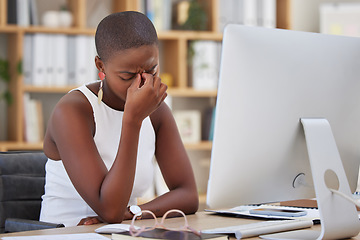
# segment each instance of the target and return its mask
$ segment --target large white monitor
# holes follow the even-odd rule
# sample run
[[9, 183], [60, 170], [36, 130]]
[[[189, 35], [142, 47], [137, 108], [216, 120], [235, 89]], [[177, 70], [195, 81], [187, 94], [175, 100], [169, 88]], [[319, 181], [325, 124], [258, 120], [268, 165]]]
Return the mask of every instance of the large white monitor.
[[228, 25], [224, 32], [214, 134], [207, 198], [208, 208], [215, 209], [238, 206], [245, 204], [257, 204], [315, 197], [303, 127], [300, 118], [325, 118], [329, 121], [343, 164], [351, 190], [355, 190], [357, 183], [360, 158], [360, 38], [354, 38], [330, 35], [235, 25]]

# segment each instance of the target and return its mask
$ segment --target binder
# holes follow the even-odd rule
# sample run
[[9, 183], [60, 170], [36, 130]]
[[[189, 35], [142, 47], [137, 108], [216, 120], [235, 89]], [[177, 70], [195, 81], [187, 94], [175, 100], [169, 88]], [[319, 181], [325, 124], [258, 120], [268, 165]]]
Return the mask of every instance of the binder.
[[68, 41], [67, 40], [67, 36], [64, 34], [58, 34], [53, 36], [55, 47], [53, 48], [54, 52], [53, 60], [54, 64], [54, 70], [52, 86], [66, 86], [67, 84], [67, 45]]
[[77, 35], [75, 38], [75, 68], [75, 84], [78, 86], [85, 84], [88, 80], [88, 68], [89, 70], [88, 62], [89, 54], [88, 41], [87, 36], [83, 35]]
[[32, 67], [33, 59], [33, 35], [31, 34], [25, 34], [24, 38], [23, 53], [24, 51], [23, 64], [24, 84], [27, 85], [32, 85], [32, 71], [33, 65]]
[[30, 4], [29, 0], [10, 0], [13, 1], [17, 1], [17, 24], [20, 26], [26, 27], [30, 25]]
[[43, 52], [45, 57], [45, 77], [44, 86], [53, 86], [54, 84], [54, 74], [55, 76], [54, 69], [54, 65], [56, 56], [55, 54], [55, 50], [57, 47], [55, 43], [55, 34], [46, 34], [45, 37], [45, 42], [43, 48], [44, 48]]
[[67, 37], [67, 81], [68, 85], [72, 86], [76, 86], [76, 78], [75, 80], [76, 74], [76, 52], [75, 37], [77, 36], [71, 35]]
[[261, 1], [262, 17], [262, 26], [264, 27], [271, 28], [275, 28], [276, 26], [276, 0], [259, 0]]
[[255, 26], [259, 25], [258, 24], [257, 19], [258, 19], [257, 12], [257, 1], [253, 0], [243, 0], [243, 11], [244, 25]]
[[47, 38], [46, 34], [39, 33], [33, 35], [33, 56], [32, 81], [35, 86], [45, 86], [46, 84], [46, 71], [45, 66], [47, 66], [46, 61], [46, 56], [45, 49]]
[[95, 81], [98, 77], [97, 78], [98, 71], [95, 64], [95, 58], [97, 54], [96, 49], [95, 42], [95, 38], [92, 36], [87, 36], [87, 42], [89, 49], [88, 53], [87, 62], [88, 74], [86, 78], [86, 82], [90, 82]]
[[192, 64], [193, 75], [192, 73], [193, 88], [199, 90], [216, 90], [217, 88], [219, 68], [219, 57], [220, 59], [219, 50], [219, 45], [216, 41], [202, 40], [197, 41], [193, 41], [193, 45], [194, 54]]

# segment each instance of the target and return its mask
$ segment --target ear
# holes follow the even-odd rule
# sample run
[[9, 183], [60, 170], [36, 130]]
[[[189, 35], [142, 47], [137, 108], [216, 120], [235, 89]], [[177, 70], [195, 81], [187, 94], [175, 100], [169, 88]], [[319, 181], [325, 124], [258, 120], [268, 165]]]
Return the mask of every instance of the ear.
[[104, 62], [99, 58], [101, 57], [97, 56], [95, 58], [95, 63], [96, 67], [99, 71], [104, 72]]

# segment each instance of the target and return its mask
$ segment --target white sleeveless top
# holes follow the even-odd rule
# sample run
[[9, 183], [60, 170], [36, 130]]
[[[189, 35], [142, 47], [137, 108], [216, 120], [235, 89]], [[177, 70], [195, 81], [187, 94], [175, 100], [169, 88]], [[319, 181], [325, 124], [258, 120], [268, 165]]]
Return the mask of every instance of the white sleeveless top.
[[[90, 216], [98, 216], [80, 196], [74, 187], [69, 178], [61, 160], [56, 161], [48, 159], [46, 166], [46, 175], [45, 194], [41, 197], [43, 198], [40, 216], [40, 221], [56, 223], [61, 223], [67, 226], [74, 226], [78, 224], [81, 219]], [[102, 102], [99, 104], [96, 95], [89, 90], [85, 85], [73, 90], [79, 90], [86, 96], [92, 107], [96, 129], [94, 139], [97, 148], [108, 170], [111, 168], [118, 150], [122, 125], [123, 112], [111, 108]], [[153, 181], [153, 161], [155, 150], [155, 133], [150, 118], [146, 117], [143, 121], [139, 137], [138, 151], [135, 178], [132, 193], [129, 201], [129, 205], [136, 204], [136, 198], [141, 197], [151, 185]]]

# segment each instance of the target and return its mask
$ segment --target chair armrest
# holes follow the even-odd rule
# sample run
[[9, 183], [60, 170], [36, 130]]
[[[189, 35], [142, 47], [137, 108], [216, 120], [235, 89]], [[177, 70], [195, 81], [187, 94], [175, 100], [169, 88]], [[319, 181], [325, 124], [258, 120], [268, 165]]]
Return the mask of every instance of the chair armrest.
[[64, 225], [62, 224], [58, 224], [45, 222], [33, 220], [23, 219], [11, 218], [9, 218], [5, 220], [5, 232], [17, 232], [24, 231], [37, 230], [55, 228], [64, 227]]

